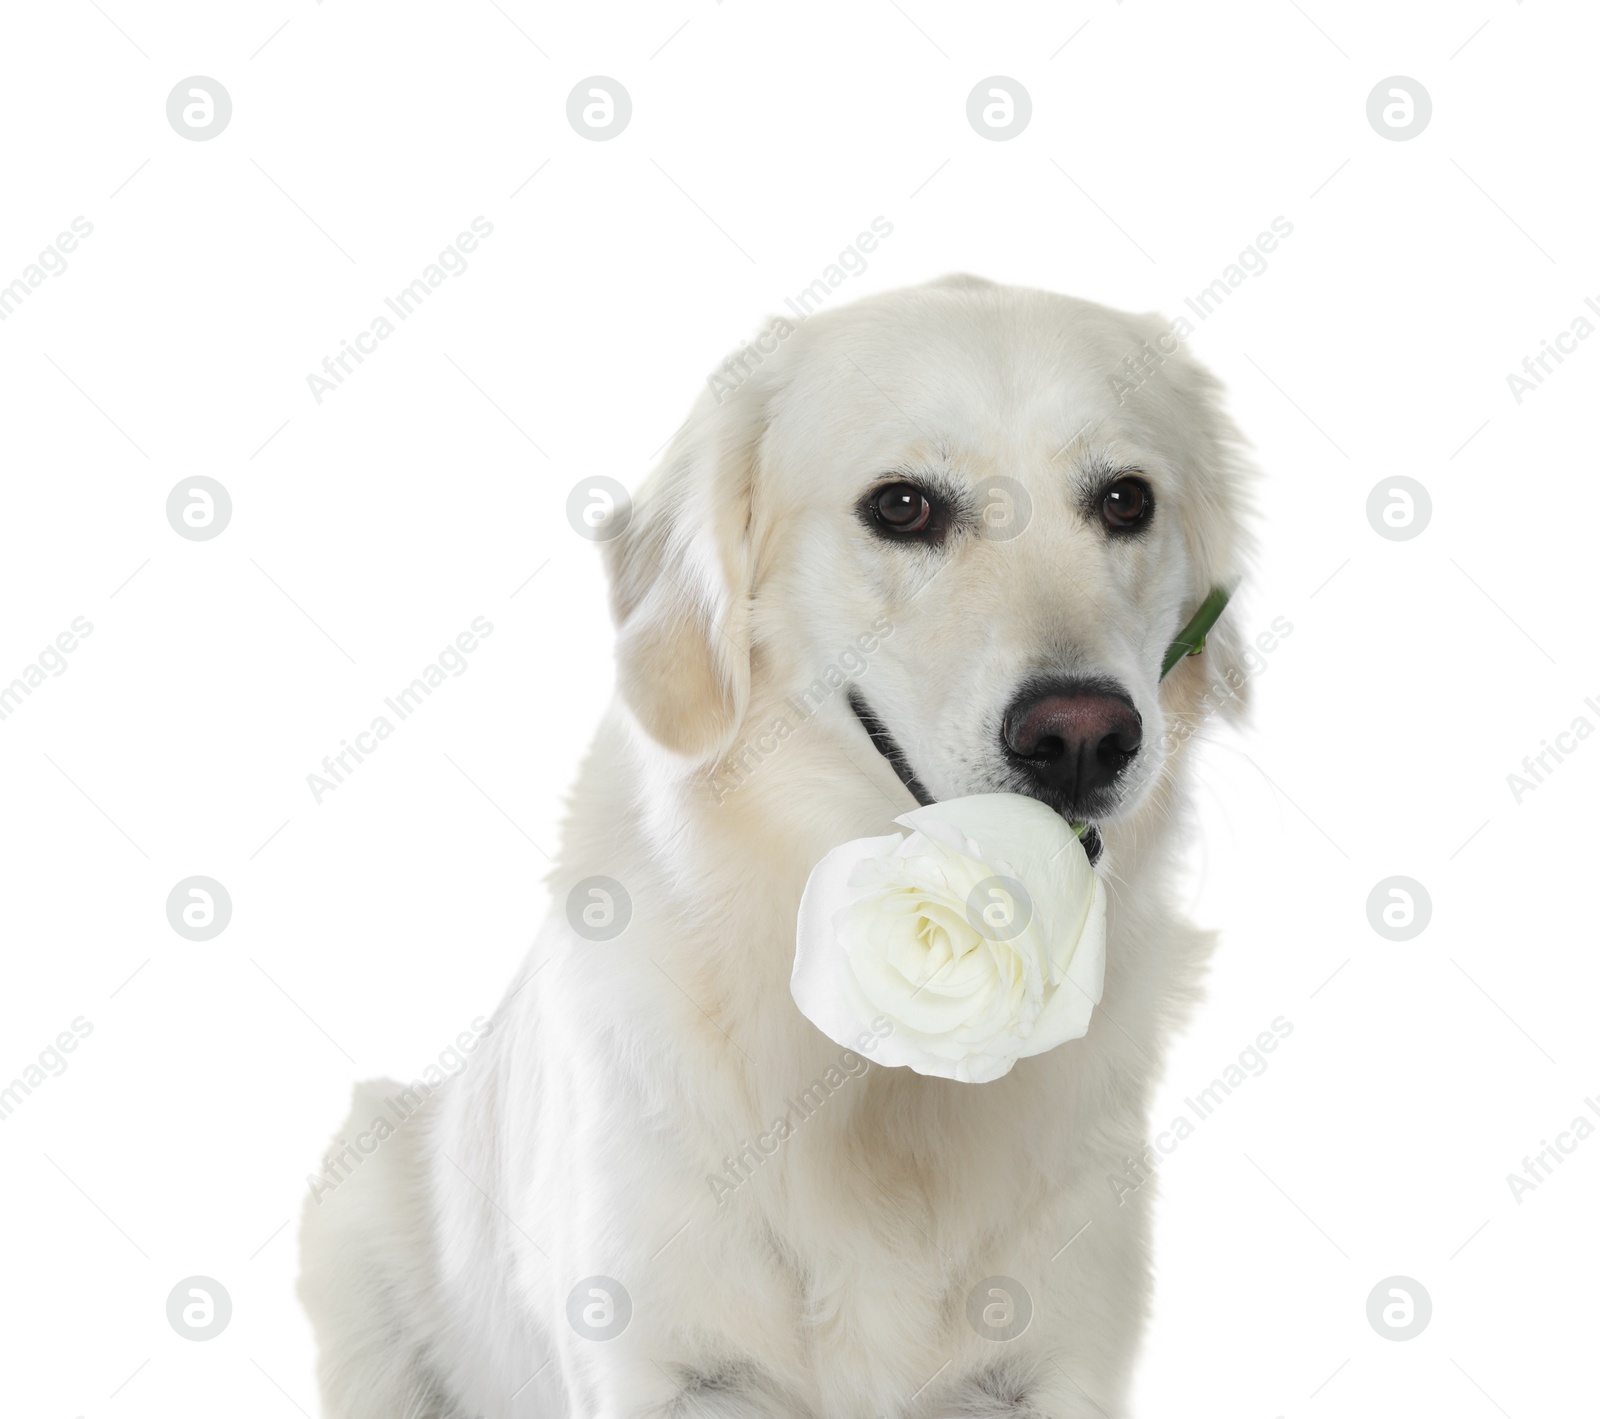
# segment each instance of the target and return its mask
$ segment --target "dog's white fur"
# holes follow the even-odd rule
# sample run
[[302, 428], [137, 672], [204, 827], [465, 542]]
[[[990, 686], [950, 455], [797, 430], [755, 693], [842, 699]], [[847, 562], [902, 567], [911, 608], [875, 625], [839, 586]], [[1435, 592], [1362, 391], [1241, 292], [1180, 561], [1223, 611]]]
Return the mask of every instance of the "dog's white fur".
[[[474, 1061], [337, 1188], [306, 1205], [301, 1292], [318, 1330], [326, 1414], [343, 1419], [692, 1416], [1103, 1416], [1120, 1414], [1149, 1293], [1147, 1188], [1119, 1200], [1107, 1182], [1143, 1144], [1147, 1102], [1167, 1036], [1191, 999], [1209, 938], [1182, 923], [1167, 899], [1181, 830], [1183, 741], [1212, 708], [1237, 711], [1243, 677], [1235, 614], [1161, 684], [1162, 650], [1212, 586], [1238, 582], [1245, 548], [1238, 510], [1247, 470], [1209, 374], [1159, 343], [1165, 323], [1043, 293], [955, 278], [813, 316], [723, 398], [703, 397], [608, 551], [618, 626], [619, 695], [581, 769], [544, 929]], [[838, 842], [885, 832], [914, 802], [837, 691], [803, 723], [787, 700], [835, 666], [860, 685], [935, 799], [1010, 788], [997, 734], [1001, 712], [1025, 675], [1043, 671], [1111, 676], [1126, 686], [1144, 721], [1144, 747], [1119, 807], [1102, 824], [1111, 916], [1104, 998], [1085, 1037], [974, 1086], [853, 1061], [798, 1013], [788, 991], [797, 903], [811, 866]], [[964, 532], [936, 551], [885, 544], [854, 513], [866, 489], [897, 471], [977, 489], [1002, 474], [1029, 490], [1032, 523], [1011, 541]], [[1156, 517], [1142, 538], [1109, 539], [1082, 503], [1106, 469], [1140, 469], [1155, 490]], [[731, 1193], [707, 1182], [831, 1068], [845, 1082]], [[595, 874], [625, 884], [633, 918], [619, 939], [596, 944], [572, 931], [563, 906], [574, 883]], [[1032, 1324], [1005, 1344], [979, 1337], [966, 1316], [976, 1282], [1015, 1277], [1032, 1296]], [[632, 1320], [615, 1340], [585, 1340], [566, 1319], [573, 1286], [596, 1275], [617, 1279], [631, 1296]], [[359, 1088], [349, 1130], [365, 1130], [398, 1084]]]

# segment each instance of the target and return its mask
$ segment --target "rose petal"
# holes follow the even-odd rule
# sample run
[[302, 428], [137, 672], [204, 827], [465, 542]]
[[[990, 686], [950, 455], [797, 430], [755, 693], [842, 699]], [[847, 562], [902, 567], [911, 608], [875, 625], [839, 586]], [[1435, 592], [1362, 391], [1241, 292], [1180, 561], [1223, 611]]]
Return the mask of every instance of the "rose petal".
[[1104, 885], [1096, 875], [1093, 885], [1093, 896], [1086, 908], [1086, 921], [1063, 979], [1051, 994], [1033, 1025], [1025, 1055], [1040, 1053], [1087, 1033], [1094, 1007], [1099, 1004], [1103, 990], [1106, 938]]
[[849, 974], [848, 962], [833, 926], [833, 917], [856, 896], [849, 884], [853, 872], [867, 860], [892, 853], [903, 841], [897, 833], [881, 837], [852, 840], [832, 850], [814, 868], [804, 890], [797, 919], [797, 951], [791, 978], [791, 992], [802, 1012], [833, 1041], [852, 1048], [871, 1017], [863, 1022], [846, 991], [845, 977]]
[[[1042, 1052], [1085, 1033], [1104, 986], [1106, 893], [1074, 832], [1053, 810], [1031, 798], [999, 793], [956, 799], [914, 810], [897, 820], [911, 832], [847, 843], [829, 853], [812, 873], [801, 902], [792, 990], [801, 1010], [832, 1039], [850, 1046], [877, 1015], [887, 1016], [893, 1028], [873, 1054], [878, 1063], [974, 1083], [1003, 1076], [1019, 1057]], [[1009, 941], [996, 940], [975, 928], [967, 913], [973, 891], [994, 875], [1019, 879], [1033, 901], [1030, 919]]]

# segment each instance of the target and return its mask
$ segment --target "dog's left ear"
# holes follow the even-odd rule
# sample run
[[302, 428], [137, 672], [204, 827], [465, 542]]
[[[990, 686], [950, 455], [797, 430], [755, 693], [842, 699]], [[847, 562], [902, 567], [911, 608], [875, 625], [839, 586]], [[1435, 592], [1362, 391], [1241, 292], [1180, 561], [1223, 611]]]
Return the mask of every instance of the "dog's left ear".
[[667, 749], [692, 759], [711, 760], [726, 749], [745, 713], [750, 687], [750, 601], [753, 559], [751, 544], [754, 469], [765, 421], [760, 381], [752, 380], [734, 390], [702, 396], [660, 464], [639, 490], [624, 531], [605, 545], [617, 638], [618, 692], [644, 731]]
[[[1171, 396], [1180, 402], [1174, 412], [1184, 432], [1182, 455], [1188, 464], [1189, 503], [1183, 519], [1190, 562], [1195, 571], [1186, 615], [1196, 611], [1215, 586], [1228, 590], [1233, 597], [1207, 636], [1202, 655], [1181, 661], [1167, 679], [1209, 714], [1211, 708], [1236, 722], [1244, 718], [1249, 705], [1249, 683], [1261, 660], [1244, 623], [1245, 603], [1240, 590], [1251, 560], [1253, 542], [1247, 522], [1249, 490], [1255, 476], [1243, 436], [1225, 410], [1223, 385], [1181, 347], [1160, 370]], [[1170, 327], [1155, 316], [1159, 337]]]
[[1231, 600], [1221, 617], [1206, 637], [1204, 649], [1199, 657], [1193, 658], [1204, 686], [1202, 703], [1213, 707], [1231, 721], [1240, 722], [1245, 718], [1250, 702], [1251, 662], [1256, 653], [1247, 638], [1240, 619], [1243, 609], [1243, 599]]

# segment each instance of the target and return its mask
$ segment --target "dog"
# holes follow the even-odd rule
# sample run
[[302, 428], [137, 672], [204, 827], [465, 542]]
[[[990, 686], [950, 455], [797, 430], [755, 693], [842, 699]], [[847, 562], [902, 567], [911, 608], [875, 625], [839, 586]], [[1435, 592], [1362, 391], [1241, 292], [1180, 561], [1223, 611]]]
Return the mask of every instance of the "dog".
[[[1122, 1414], [1149, 1297], [1149, 1189], [1107, 1186], [1139, 1151], [1166, 1039], [1191, 1008], [1212, 937], [1185, 924], [1169, 898], [1185, 830], [1189, 742], [1209, 718], [1243, 713], [1248, 647], [1231, 613], [1162, 681], [1163, 652], [1211, 589], [1238, 585], [1251, 555], [1244, 510], [1253, 474], [1216, 383], [1158, 318], [958, 276], [822, 312], [744, 349], [735, 379], [716, 377], [603, 548], [617, 629], [617, 693], [579, 770], [543, 930], [464, 1070], [438, 1089], [412, 1085], [414, 1108], [305, 1205], [300, 1292], [317, 1332], [325, 1413], [338, 1419], [1001, 1419], [1102, 1419]], [[797, 907], [811, 867], [840, 842], [885, 833], [916, 804], [996, 791], [1032, 795], [1078, 824], [1109, 897], [1105, 988], [1086, 1035], [975, 1085], [873, 1064], [870, 1038], [844, 1051], [802, 1016], [789, 994]], [[341, 1143], [392, 1113], [397, 1082], [360, 1085]]]

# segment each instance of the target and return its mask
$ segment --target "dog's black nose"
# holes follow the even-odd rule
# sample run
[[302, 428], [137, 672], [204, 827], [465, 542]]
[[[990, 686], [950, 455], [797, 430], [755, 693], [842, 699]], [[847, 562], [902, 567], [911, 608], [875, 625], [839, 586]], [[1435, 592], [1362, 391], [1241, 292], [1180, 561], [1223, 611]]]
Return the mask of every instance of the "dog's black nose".
[[1141, 719], [1130, 699], [1119, 687], [1108, 681], [1061, 681], [1025, 689], [1012, 704], [1003, 723], [1002, 739], [1011, 757], [1040, 787], [1074, 805], [1089, 806], [1097, 792], [1110, 786], [1138, 751], [1142, 741]]

